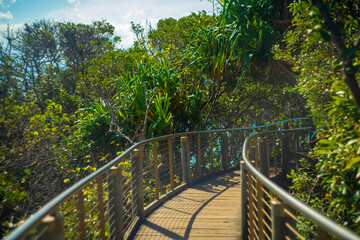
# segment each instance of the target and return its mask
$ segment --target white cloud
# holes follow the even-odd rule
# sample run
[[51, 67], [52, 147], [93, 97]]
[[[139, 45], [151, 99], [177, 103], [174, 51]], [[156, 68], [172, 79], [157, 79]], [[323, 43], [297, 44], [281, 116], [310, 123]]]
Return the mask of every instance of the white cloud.
[[3, 1], [5, 0], [0, 0], [0, 5], [3, 9], [4, 8], [10, 7], [10, 5], [15, 3], [17, 1], [15, 0], [7, 0]]
[[4, 20], [2, 19], [7, 20], [12, 20], [13, 18], [13, 16], [11, 12], [9, 11], [5, 12], [7, 13], [3, 12], [0, 12], [0, 20]]
[[115, 27], [115, 31], [122, 39], [122, 46], [126, 48], [131, 46], [135, 37], [132, 32], [130, 23], [131, 21], [145, 25], [146, 21], [150, 22], [153, 27], [155, 27], [159, 19], [162, 19], [171, 17], [177, 19], [183, 16], [189, 15], [192, 12], [196, 12], [204, 9], [208, 11], [212, 11], [212, 5], [208, 1], [192, 0], [138, 0], [134, 1], [124, 0], [82, 0], [80, 5], [80, 0], [67, 0], [71, 3], [75, 3], [69, 8], [51, 12], [44, 18], [51, 18], [59, 21], [63, 20], [89, 24], [93, 21], [105, 19]]

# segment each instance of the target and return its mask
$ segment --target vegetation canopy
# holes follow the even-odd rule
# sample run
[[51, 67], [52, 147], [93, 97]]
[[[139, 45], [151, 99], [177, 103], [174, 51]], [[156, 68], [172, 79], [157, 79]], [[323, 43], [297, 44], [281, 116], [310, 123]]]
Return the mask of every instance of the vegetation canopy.
[[289, 175], [293, 183], [291, 190], [294, 195], [345, 226], [360, 234], [360, 96], [359, 79], [360, 53], [359, 0], [334, 1], [321, 0], [288, 1], [282, 0], [226, 0], [217, 2], [219, 14], [208, 15], [204, 12], [193, 13], [179, 19], [169, 18], [160, 20], [155, 27], [132, 22], [132, 30], [137, 38], [129, 49], [118, 48], [121, 38], [115, 35], [113, 26], [104, 20], [86, 24], [45, 20], [28, 23], [16, 31], [10, 27], [1, 32], [0, 51], [0, 198], [0, 234], [6, 234], [48, 201], [75, 182], [103, 165], [136, 142], [153, 137], [186, 131], [251, 126], [308, 115], [312, 117], [316, 130], [313, 141], [313, 148], [299, 169], [293, 169]]

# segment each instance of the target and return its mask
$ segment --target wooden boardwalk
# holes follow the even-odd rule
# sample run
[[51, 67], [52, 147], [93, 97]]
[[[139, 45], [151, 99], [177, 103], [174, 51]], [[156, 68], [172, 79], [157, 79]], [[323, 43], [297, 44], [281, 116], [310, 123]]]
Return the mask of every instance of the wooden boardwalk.
[[134, 239], [240, 239], [240, 171], [237, 171], [210, 179], [195, 185], [185, 190], [168, 201], [150, 215], [141, 226]]

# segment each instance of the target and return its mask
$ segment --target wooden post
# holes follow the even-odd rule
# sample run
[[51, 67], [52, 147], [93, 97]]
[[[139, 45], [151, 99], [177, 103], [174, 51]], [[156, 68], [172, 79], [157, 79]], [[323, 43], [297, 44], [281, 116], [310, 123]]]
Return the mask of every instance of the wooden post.
[[183, 181], [188, 184], [189, 187], [191, 185], [190, 166], [190, 153], [189, 148], [190, 150], [189, 143], [189, 138], [186, 136], [182, 137], [181, 138], [181, 155], [182, 169]]
[[270, 177], [270, 157], [269, 142], [269, 135], [266, 135], [266, 151], [267, 167], [267, 176]]
[[284, 211], [284, 204], [279, 201], [280, 200], [274, 199], [272, 200], [271, 201], [271, 207], [272, 227], [272, 240], [283, 240], [286, 232], [285, 225], [284, 215], [285, 216], [283, 209]]
[[255, 158], [256, 158], [255, 151], [256, 150], [253, 144], [253, 142], [251, 139], [249, 142], [248, 156], [249, 162], [255, 166], [255, 161], [256, 163]]
[[267, 175], [269, 166], [268, 165], [267, 156], [267, 152], [265, 138], [261, 137], [258, 137], [258, 148], [257, 146], [258, 157], [259, 163], [258, 164], [260, 172], [264, 174], [265, 175]]
[[197, 165], [198, 171], [197, 176], [200, 177], [202, 176], [201, 161], [202, 157], [201, 146], [201, 136], [199, 133], [197, 136]]
[[287, 175], [289, 168], [288, 170], [289, 156], [289, 137], [287, 133], [283, 133], [282, 136], [281, 146], [282, 150], [281, 155], [281, 164], [282, 170], [281, 174], [284, 179], [286, 178], [286, 173]]
[[255, 153], [255, 167], [258, 171], [259, 167], [259, 157], [257, 145], [258, 145], [258, 139], [254, 138], [253, 140], [253, 144], [252, 146], [253, 150]]
[[99, 216], [99, 220], [100, 236], [99, 236], [101, 240], [105, 240], [105, 213], [104, 209], [103, 192], [103, 178], [104, 177], [100, 176], [96, 179], [97, 185], [97, 195], [98, 201], [97, 206], [99, 213], [98, 211]]
[[77, 193], [77, 215], [79, 223], [79, 239], [82, 240], [86, 240], [86, 231], [85, 216], [84, 197], [82, 189], [80, 189]]
[[317, 234], [317, 239], [321, 240], [325, 240], [329, 239], [329, 235], [328, 232], [319, 226], [318, 225]]
[[133, 153], [132, 154], [132, 163], [133, 173], [135, 173], [133, 180], [135, 184], [135, 194], [137, 201], [137, 213], [140, 220], [141, 221], [145, 220], [144, 207], [144, 202], [143, 181], [143, 166], [142, 151], [139, 149], [134, 149]]
[[[258, 235], [259, 239], [264, 239], [265, 237], [264, 233], [265, 229], [264, 220], [264, 196], [263, 187], [260, 181], [257, 181], [256, 187], [257, 189], [257, 199], [258, 219], [258, 231], [259, 231]], [[266, 142], [264, 137], [258, 137], [258, 148], [257, 148], [259, 159], [259, 170], [262, 174], [267, 175], [269, 166], [268, 167], [267, 155]]]
[[265, 212], [264, 206], [265, 196], [264, 198], [263, 186], [259, 180], [257, 183], [257, 207], [258, 211], [257, 215], [258, 219], [258, 233], [259, 239], [265, 239], [265, 222], [264, 224], [265, 219], [265, 215], [264, 210]]
[[221, 135], [221, 154], [222, 168], [225, 172], [226, 171], [229, 169], [228, 149], [228, 137], [226, 132]]
[[277, 174], [277, 153], [276, 149], [277, 151], [276, 140], [276, 134], [274, 134], [273, 140], [274, 138], [273, 149], [273, 153], [274, 163], [274, 167], [275, 177]]
[[[38, 240], [63, 240], [64, 238], [63, 222], [61, 216], [57, 214], [53, 215], [55, 216], [49, 215], [45, 216], [42, 220], [40, 225], [37, 229], [37, 230], [41, 236], [39, 236]], [[42, 231], [45, 230], [45, 232]]]
[[242, 146], [240, 145], [244, 143], [241, 140], [240, 143], [236, 148], [234, 148], [234, 140], [235, 136], [233, 135], [236, 135], [232, 132], [229, 132], [229, 157], [229, 161], [240, 162], [238, 158], [237, 159], [235, 155], [234, 154], [234, 149], [237, 149]]
[[247, 239], [248, 232], [247, 229], [248, 225], [247, 224], [247, 196], [248, 198], [247, 190], [248, 192], [247, 185], [247, 172], [246, 168], [245, 163], [244, 161], [241, 161], [241, 183], [241, 200], [240, 204], [241, 208], [240, 207], [241, 215], [241, 219], [240, 217], [241, 225], [241, 234], [240, 239]]
[[109, 189], [109, 204], [111, 207], [109, 213], [109, 230], [111, 239], [123, 239], [124, 232], [123, 229], [123, 194], [122, 173], [121, 168], [117, 167], [118, 166], [114, 166], [110, 168], [111, 173], [110, 178]]
[[213, 160], [213, 134], [211, 131], [210, 136], [209, 144], [210, 156], [210, 172], [212, 172], [214, 167]]
[[173, 154], [172, 149], [173, 151], [172, 146], [172, 138], [169, 138], [168, 140], [168, 144], [169, 160], [169, 166], [170, 182], [171, 190], [174, 190], [174, 182], [173, 165]]
[[255, 203], [254, 196], [255, 198], [254, 181], [252, 175], [249, 170], [248, 175], [248, 196], [249, 200], [248, 204], [249, 212], [249, 239], [255, 239]]
[[154, 170], [155, 186], [155, 196], [158, 201], [159, 198], [159, 179], [158, 168], [158, 164], [157, 147], [157, 142], [154, 142], [153, 145], [153, 164]]

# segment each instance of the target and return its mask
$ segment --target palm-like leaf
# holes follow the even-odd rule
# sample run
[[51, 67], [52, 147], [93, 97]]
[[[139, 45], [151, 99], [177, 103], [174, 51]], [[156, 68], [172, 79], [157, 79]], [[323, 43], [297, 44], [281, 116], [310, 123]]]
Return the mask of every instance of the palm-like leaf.
[[265, 60], [271, 58], [271, 49], [278, 39], [277, 35], [271, 25], [271, 6], [270, 1], [265, 0], [261, 1], [249, 0], [231, 0], [229, 1], [224, 1], [222, 13], [218, 25], [214, 27], [203, 29], [197, 34], [193, 35], [193, 40], [190, 47], [191, 56], [194, 64], [199, 64], [211, 78], [216, 79], [220, 77], [224, 72], [233, 69], [238, 69], [242, 78], [247, 71], [251, 70], [251, 63], [256, 63], [258, 59]]

